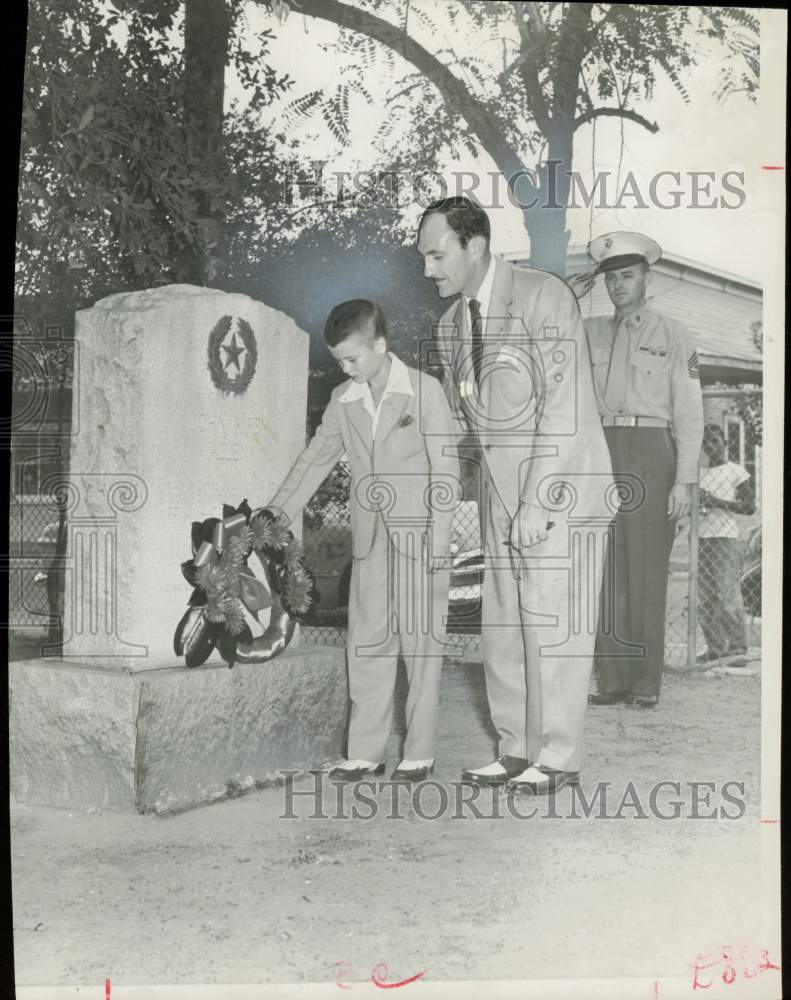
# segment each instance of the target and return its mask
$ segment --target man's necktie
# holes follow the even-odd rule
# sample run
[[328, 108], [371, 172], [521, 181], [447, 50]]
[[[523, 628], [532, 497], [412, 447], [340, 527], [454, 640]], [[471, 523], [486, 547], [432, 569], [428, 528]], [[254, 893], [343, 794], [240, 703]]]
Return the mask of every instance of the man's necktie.
[[472, 346], [472, 354], [473, 368], [477, 385], [480, 390], [480, 373], [483, 351], [483, 322], [480, 309], [480, 303], [474, 298], [469, 300], [469, 307], [471, 318]]
[[604, 403], [609, 410], [617, 413], [622, 411], [626, 401], [629, 333], [626, 322], [621, 318], [617, 323], [612, 344], [607, 376], [604, 393]]

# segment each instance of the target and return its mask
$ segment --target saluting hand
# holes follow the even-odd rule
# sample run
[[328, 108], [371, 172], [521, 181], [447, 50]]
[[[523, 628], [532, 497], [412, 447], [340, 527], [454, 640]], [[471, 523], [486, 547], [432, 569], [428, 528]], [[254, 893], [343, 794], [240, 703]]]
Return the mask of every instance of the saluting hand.
[[565, 280], [578, 300], [584, 297], [592, 288], [595, 282], [596, 276], [596, 269], [582, 272], [568, 276]]

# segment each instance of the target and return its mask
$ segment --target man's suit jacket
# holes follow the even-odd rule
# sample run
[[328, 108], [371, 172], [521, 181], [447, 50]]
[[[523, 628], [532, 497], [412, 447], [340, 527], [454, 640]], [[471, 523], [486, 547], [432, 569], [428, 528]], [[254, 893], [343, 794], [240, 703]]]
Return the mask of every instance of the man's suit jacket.
[[443, 314], [437, 329], [437, 344], [443, 369], [443, 385], [457, 420], [457, 435], [465, 425], [477, 436], [489, 473], [489, 478], [509, 514], [513, 517], [521, 500], [558, 510], [566, 509], [573, 519], [609, 520], [615, 511], [611, 462], [595, 399], [588, 346], [576, 298], [561, 279], [545, 271], [517, 266], [495, 257], [495, 276], [484, 331], [481, 388], [478, 392], [472, 373], [468, 317], [464, 317], [465, 302], [461, 297]]
[[460, 487], [453, 418], [441, 386], [435, 378], [407, 367], [414, 395], [395, 393], [384, 397], [375, 437], [372, 441], [372, 418], [360, 398], [345, 403], [342, 398], [351, 384], [351, 379], [336, 387], [314, 437], [295, 462], [271, 502], [294, 520], [345, 452], [351, 469], [350, 504], [353, 557], [363, 559], [371, 550], [377, 521], [381, 517], [397, 548], [406, 554], [420, 558], [420, 537], [431, 523], [432, 552], [447, 553], [454, 511], [458, 503]]

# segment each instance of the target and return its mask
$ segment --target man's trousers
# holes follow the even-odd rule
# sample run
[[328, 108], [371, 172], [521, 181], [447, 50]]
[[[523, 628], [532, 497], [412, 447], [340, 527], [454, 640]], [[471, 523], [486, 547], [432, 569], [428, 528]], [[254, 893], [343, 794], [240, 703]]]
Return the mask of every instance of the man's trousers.
[[668, 569], [676, 522], [667, 515], [668, 497], [674, 482], [676, 461], [674, 444], [669, 430], [662, 428], [605, 427], [605, 435], [611, 454], [614, 477], [622, 493], [622, 505], [616, 516], [605, 569], [596, 652], [599, 691], [609, 693], [626, 692], [638, 695], [659, 695], [664, 659], [665, 625]]
[[[450, 573], [448, 568], [429, 574], [423, 557], [421, 533], [407, 529], [400, 534], [398, 552], [382, 521], [378, 521], [370, 554], [353, 562], [349, 598], [347, 649], [350, 707], [347, 758], [383, 762], [393, 722], [395, 684], [399, 649], [404, 657], [409, 686], [406, 708], [407, 731], [402, 757], [411, 761], [434, 758], [439, 686], [443, 656]], [[415, 554], [413, 559], [402, 550]]]
[[597, 613], [607, 527], [603, 524], [572, 524], [563, 513], [549, 515], [556, 525], [549, 530], [548, 539], [525, 549], [521, 557], [507, 547], [512, 522], [493, 485], [489, 482], [484, 501], [483, 519], [485, 560], [483, 598], [482, 647], [490, 713], [499, 738], [499, 754], [520, 757], [557, 770], [578, 771], [582, 760], [584, 728], [596, 633]]

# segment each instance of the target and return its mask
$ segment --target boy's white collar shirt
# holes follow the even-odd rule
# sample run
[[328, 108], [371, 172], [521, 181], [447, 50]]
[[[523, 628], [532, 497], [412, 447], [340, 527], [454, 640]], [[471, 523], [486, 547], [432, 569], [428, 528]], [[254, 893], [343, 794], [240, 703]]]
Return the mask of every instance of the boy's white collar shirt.
[[413, 390], [407, 366], [391, 352], [388, 352], [391, 364], [386, 385], [379, 402], [378, 407], [374, 405], [372, 393], [368, 382], [358, 382], [352, 381], [345, 391], [338, 398], [339, 402], [348, 403], [361, 399], [366, 410], [372, 417], [372, 437], [375, 437], [382, 405], [385, 399], [391, 394], [403, 394], [414, 396]]

